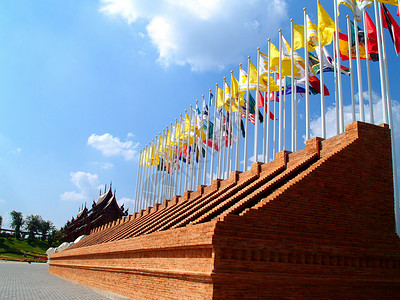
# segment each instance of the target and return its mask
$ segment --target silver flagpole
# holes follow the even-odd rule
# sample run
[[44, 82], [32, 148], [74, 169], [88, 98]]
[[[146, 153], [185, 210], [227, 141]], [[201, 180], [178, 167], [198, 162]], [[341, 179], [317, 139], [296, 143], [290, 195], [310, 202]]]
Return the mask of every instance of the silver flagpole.
[[[241, 128], [241, 108], [239, 90], [237, 95], [235, 95], [234, 94], [235, 100], [237, 96], [238, 104], [238, 109], [237, 128], [237, 134], [238, 136], [236, 146], [236, 150], [235, 169], [237, 171], [239, 171], [240, 167], [240, 152]], [[240, 69], [242, 65], [240, 63]]]
[[[262, 148], [263, 162], [266, 163], [266, 123], [270, 121], [269, 120], [267, 117], [266, 110], [267, 110], [266, 99], [266, 93], [264, 90], [264, 99], [263, 103], [264, 111], [264, 118], [263, 129]], [[268, 84], [267, 91], [269, 91], [269, 86], [270, 82], [268, 78]], [[259, 66], [258, 67], [259, 69]], [[269, 69], [269, 66], [268, 67]]]
[[[195, 190], [194, 184], [196, 172], [195, 171], [196, 162], [195, 155], [196, 134], [195, 130], [195, 126], [193, 123], [193, 115], [194, 117], [193, 111], [194, 111], [192, 107], [191, 106], [190, 119], [190, 126], [191, 128], [193, 124], [194, 125], [192, 145], [190, 149], [190, 173], [189, 180], [190, 178], [189, 185], [189, 190]], [[198, 100], [196, 100], [196, 107], [198, 107]]]
[[[154, 185], [153, 202], [157, 202], [158, 201], [157, 196], [157, 190], [158, 176], [159, 172], [157, 172], [157, 167], [156, 165], [155, 172], [155, 178]], [[154, 156], [155, 157], [157, 156], [158, 158], [159, 141], [159, 140], [156, 135], [156, 143]]]
[[[276, 141], [277, 137], [277, 131], [276, 133], [277, 127], [276, 123], [277, 109], [276, 101], [277, 103], [277, 97], [278, 91], [277, 91], [273, 94], [274, 96], [274, 118], [273, 135], [273, 159], [277, 158], [276, 157], [276, 153], [277, 153], [276, 149], [277, 145]], [[277, 76], [275, 72], [274, 79], [276, 83], [276, 78]], [[280, 115], [279, 118], [281, 117]]]
[[[397, 165], [395, 143], [395, 137], [393, 124], [392, 111], [391, 99], [389, 81], [386, 50], [384, 35], [382, 23], [382, 19], [380, 17], [380, 28], [382, 39], [382, 49], [385, 73], [386, 91], [386, 98], [387, 103], [389, 124], [391, 130], [392, 150], [393, 177], [394, 189], [394, 202], [395, 216], [396, 232], [399, 236], [400, 230], [400, 222], [399, 218], [400, 214], [399, 201], [398, 180], [397, 171]], [[380, 3], [379, 8], [379, 15], [382, 16], [381, 5]], [[385, 99], [382, 99], [383, 103]]]
[[326, 139], [326, 130], [325, 113], [324, 84], [323, 62], [322, 52], [321, 39], [321, 33], [319, 27], [318, 30], [318, 40], [319, 48], [320, 70], [320, 83], [321, 103], [321, 120], [322, 138]]
[[173, 191], [174, 191], [172, 187], [173, 185], [173, 180], [174, 178], [171, 173], [172, 173], [174, 169], [173, 166], [173, 160], [172, 162], [173, 156], [173, 124], [174, 123], [170, 122], [169, 145], [167, 146], [168, 152], [166, 153], [171, 155], [168, 160], [168, 164], [167, 166], [168, 172], [167, 170], [168, 178], [168, 183], [169, 195], [169, 199], [172, 199], [173, 195]]
[[[214, 161], [214, 152], [215, 142], [216, 124], [217, 103], [218, 95], [218, 85], [216, 82], [216, 87], [214, 99], [214, 120], [213, 131], [212, 144], [211, 157], [211, 161], [210, 174], [211, 180], [210, 184], [211, 184], [213, 179]], [[211, 103], [210, 106], [211, 108]]]
[[353, 19], [355, 39], [356, 54], [357, 64], [357, 71], [358, 85], [359, 95], [360, 115], [360, 121], [364, 122], [365, 120], [364, 106], [363, 93], [362, 76], [361, 71], [361, 67], [359, 45], [358, 30], [358, 26], [356, 18], [354, 19]]
[[249, 87], [250, 64], [250, 56], [248, 56], [248, 61], [247, 80], [247, 86], [246, 103], [246, 107], [245, 134], [244, 156], [244, 164], [243, 171], [245, 172], [247, 171], [248, 159], [248, 130], [249, 110], [249, 98], [250, 94]]
[[[189, 125], [189, 132], [187, 141], [186, 146], [186, 152], [185, 175], [185, 180], [184, 191], [187, 191], [188, 189], [188, 181], [189, 171], [188, 173], [189, 166], [188, 159], [189, 155], [190, 137], [190, 123]], [[186, 120], [187, 110], [185, 110], [184, 127], [186, 126]], [[185, 137], [187, 135], [186, 130], [186, 128], [184, 128], [184, 133]], [[184, 149], [182, 149], [182, 158], [184, 155]], [[190, 111], [191, 109], [192, 105], [191, 107], [190, 105]]]
[[340, 77], [337, 72], [338, 72], [337, 61], [337, 56], [341, 56], [340, 55], [336, 55], [336, 50], [335, 52], [336, 44], [338, 43], [336, 39], [336, 35], [334, 35], [333, 40], [334, 43], [333, 48], [334, 57], [333, 61], [334, 71], [335, 94], [335, 102], [336, 122], [336, 134], [337, 136], [340, 132], [340, 123], [339, 116], [340, 114], [339, 109], [338, 82], [338, 76]]
[[228, 178], [230, 173], [231, 165], [231, 139], [233, 132], [231, 132], [232, 126], [231, 128], [232, 116], [232, 101], [231, 92], [228, 94], [230, 95], [229, 104], [229, 111], [228, 130], [228, 149], [227, 168], [227, 174], [224, 178]]
[[[258, 47], [257, 50], [257, 80], [255, 104], [255, 121], [254, 140], [254, 162], [258, 162], [258, 131], [259, 113], [258, 107], [259, 97], [258, 93], [259, 91], [259, 64], [260, 58], [259, 60], [260, 54], [260, 47]], [[250, 77], [250, 73], [248, 73], [248, 81]]]
[[349, 48], [348, 52], [349, 56], [350, 80], [351, 90], [352, 112], [352, 121], [353, 123], [356, 119], [355, 114], [355, 100], [354, 84], [353, 65], [353, 58], [351, 47], [352, 43], [352, 39], [350, 25], [350, 20], [348, 15], [346, 16], [347, 20], [348, 42]]
[[177, 190], [178, 182], [178, 176], [179, 168], [178, 170], [179, 162], [179, 152], [180, 134], [177, 132], [178, 128], [178, 121], [176, 117], [175, 120], [175, 127], [174, 140], [175, 140], [178, 133], [178, 138], [174, 146], [175, 152], [174, 172], [174, 195], [178, 195], [178, 188]]
[[344, 132], [344, 121], [343, 100], [342, 82], [341, 71], [341, 61], [339, 43], [339, 26], [338, 11], [337, 0], [334, 0], [334, 6], [335, 26], [336, 50], [337, 66], [338, 88], [338, 94], [339, 116], [339, 132], [342, 133]]
[[280, 97], [279, 106], [279, 129], [278, 134], [279, 138], [278, 145], [278, 151], [282, 151], [283, 149], [283, 143], [282, 145], [283, 137], [283, 110], [282, 105], [284, 100], [282, 96], [282, 31], [283, 30], [279, 29], [279, 99]]
[[378, 9], [377, 1], [375, 0], [374, 1], [375, 18], [377, 29], [377, 38], [379, 61], [380, 75], [381, 91], [382, 101], [383, 123], [389, 124], [388, 123], [388, 111], [387, 102], [383, 100], [387, 98], [385, 80], [384, 63], [382, 57], [383, 57], [381, 32], [382, 25], [381, 22], [381, 13]]
[[304, 14], [304, 32], [305, 64], [305, 91], [306, 89], [305, 97], [305, 101], [306, 129], [306, 140], [310, 140], [310, 108], [309, 89], [309, 58], [307, 42], [308, 38], [308, 32], [307, 28], [308, 26], [307, 21], [307, 17], [306, 8], [303, 8]]
[[366, 21], [366, 7], [364, 7], [363, 11], [362, 9], [363, 15], [363, 19], [364, 37], [365, 41], [366, 61], [367, 76], [368, 84], [368, 88], [369, 104], [370, 108], [369, 112], [370, 116], [370, 123], [374, 124], [373, 104], [372, 97], [371, 74], [370, 76], [369, 54], [368, 45], [368, 33]]
[[293, 85], [295, 89], [294, 99], [295, 107], [294, 105], [295, 112], [294, 116], [295, 116], [294, 122], [295, 124], [294, 129], [295, 127], [294, 140], [294, 151], [297, 151], [298, 145], [298, 131], [297, 114], [297, 110], [298, 112], [297, 105], [297, 81], [295, 78], [294, 81], [292, 84]]
[[[270, 75], [271, 77], [270, 70], [270, 39], [268, 39], [268, 70], [267, 77], [268, 75], [267, 100], [267, 115], [266, 119], [268, 120], [267, 127], [267, 141], [266, 152], [266, 156], [264, 159], [264, 161], [268, 163], [270, 159], [270, 124], [269, 120], [270, 116], [270, 96], [271, 92], [270, 87]], [[273, 121], [275, 122], [275, 117]]]
[[[209, 123], [210, 115], [210, 111], [211, 107], [210, 103], [208, 103], [207, 117], [206, 140], [206, 147], [204, 163], [203, 178], [203, 179], [202, 183], [205, 185], [207, 184], [207, 180], [206, 176], [207, 174], [207, 170], [208, 164], [207, 166], [208, 158], [208, 147], [209, 135], [210, 121]], [[209, 89], [209, 101], [211, 98], [211, 89]], [[207, 104], [206, 105], [207, 107]]]
[[179, 152], [181, 163], [180, 171], [179, 194], [182, 195], [182, 186], [183, 168], [183, 152], [185, 140], [184, 129], [184, 123], [183, 118], [181, 113], [180, 115], [180, 140], [181, 142]]
[[197, 187], [198, 186], [202, 184], [201, 176], [202, 172], [203, 159], [202, 161], [202, 151], [203, 147], [202, 134], [204, 127], [204, 122], [205, 102], [205, 97], [203, 93], [202, 98], [202, 109], [200, 122], [199, 127], [199, 135], [200, 133], [199, 141], [197, 145], [197, 148], [200, 148], [200, 157], [201, 159], [198, 164]]
[[283, 150], [285, 150], [287, 149], [286, 145], [287, 133], [287, 123], [286, 104], [286, 77], [284, 77], [283, 82], [283, 116], [284, 120], [283, 121]]
[[[225, 95], [225, 91], [224, 93], [225, 88], [224, 86], [223, 94], [222, 105], [221, 109], [219, 113], [219, 130], [218, 147], [219, 149], [218, 154], [217, 173], [217, 178], [221, 179], [222, 159], [221, 161], [223, 154], [223, 150], [224, 150], [221, 145], [223, 132], [223, 121], [224, 115]], [[225, 76], [224, 78], [224, 83], [225, 81]]]
[[[144, 210], [147, 197], [148, 191], [148, 180], [149, 166], [147, 160], [146, 162], [147, 166], [145, 174], [144, 183], [143, 195], [142, 204], [141, 206]], [[146, 153], [150, 154], [149, 146], [147, 146], [147, 150]]]
[[291, 84], [292, 92], [291, 96], [292, 108], [292, 123], [291, 121], [292, 127], [292, 132], [291, 139], [292, 151], [294, 152], [296, 151], [295, 142], [295, 125], [296, 111], [295, 107], [296, 105], [295, 100], [296, 88], [294, 84], [294, 36], [293, 23], [293, 19], [290, 19], [291, 25], [291, 76]]
[[167, 188], [165, 182], [166, 184], [167, 180], [166, 172], [163, 170], [166, 169], [166, 159], [167, 155], [166, 154], [167, 145], [167, 141], [168, 125], [164, 131], [163, 129], [163, 138], [164, 136], [163, 143], [163, 158], [162, 171], [163, 177], [161, 191], [161, 196], [162, 200], [167, 199]]

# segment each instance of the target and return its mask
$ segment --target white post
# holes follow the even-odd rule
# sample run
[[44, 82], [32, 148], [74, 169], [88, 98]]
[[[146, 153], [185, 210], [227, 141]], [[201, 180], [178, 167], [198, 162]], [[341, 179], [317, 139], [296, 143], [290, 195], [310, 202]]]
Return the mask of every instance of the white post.
[[[240, 150], [241, 130], [241, 111], [240, 98], [239, 94], [233, 96], [236, 98], [237, 95], [238, 102], [238, 109], [237, 128], [237, 135], [238, 135], [236, 147], [236, 151], [235, 170], [238, 171], [239, 171], [240, 167]], [[240, 69], [242, 65], [240, 63]]]
[[[178, 188], [177, 190], [178, 184], [178, 174], [179, 170], [178, 170], [177, 166], [179, 166], [179, 150], [180, 138], [180, 134], [178, 133], [177, 132], [178, 128], [178, 121], [176, 117], [175, 120], [175, 137], [173, 138], [176, 138], [176, 135], [178, 134], [178, 139], [174, 148], [175, 148], [175, 159], [176, 163], [174, 165], [174, 170], [175, 174], [174, 181], [174, 195], [178, 195]], [[179, 129], [180, 131], [180, 128]]]
[[322, 138], [326, 139], [326, 131], [325, 112], [325, 108], [324, 89], [324, 75], [323, 70], [324, 66], [323, 65], [323, 61], [321, 41], [321, 33], [319, 27], [318, 30], [318, 41], [319, 47], [320, 67], [320, 82], [321, 102], [321, 120]]
[[[215, 142], [216, 124], [217, 103], [218, 95], [218, 85], [216, 82], [216, 87], [214, 99], [214, 120], [213, 131], [212, 144], [211, 157], [210, 176], [211, 180], [210, 184], [211, 184], [213, 179], [214, 161], [214, 152]], [[210, 107], [211, 109], [211, 104]]]
[[337, 59], [338, 58], [336, 57], [341, 55], [336, 55], [336, 50], [335, 52], [336, 44], [338, 44], [336, 37], [335, 35], [333, 39], [334, 43], [333, 48], [334, 58], [333, 62], [334, 70], [334, 74], [335, 94], [335, 102], [336, 122], [336, 134], [337, 136], [340, 132], [340, 130], [339, 123], [340, 125], [339, 116], [339, 102], [338, 97], [339, 99], [338, 90], [338, 77], [339, 75], [339, 79], [341, 77], [341, 73], [337, 74], [338, 70], [340, 72], [340, 67], [338, 68], [336, 63]]
[[[257, 50], [257, 85], [256, 89], [255, 106], [255, 121], [254, 140], [254, 162], [258, 162], [258, 140], [259, 112], [258, 108], [259, 96], [258, 94], [259, 90], [259, 75], [260, 47], [258, 47]], [[250, 73], [248, 73], [248, 81], [250, 77]]]
[[359, 50], [359, 46], [358, 29], [357, 21], [355, 18], [353, 21], [354, 26], [355, 42], [356, 53], [357, 65], [357, 72], [358, 84], [359, 96], [360, 116], [360, 121], [364, 122], [365, 120], [364, 106], [363, 93], [362, 77], [361, 70], [361, 66]]
[[280, 99], [279, 104], [279, 140], [278, 147], [279, 151], [283, 151], [283, 146], [282, 142], [283, 138], [283, 110], [282, 105], [284, 100], [282, 96], [282, 31], [283, 30], [279, 29], [279, 95]]
[[368, 84], [369, 105], [370, 107], [369, 114], [370, 112], [370, 124], [374, 124], [373, 104], [372, 97], [371, 74], [370, 76], [369, 54], [368, 45], [368, 33], [366, 21], [366, 8], [364, 8], [363, 11], [363, 24], [365, 41], [366, 61], [367, 76]]
[[268, 106], [267, 107], [267, 112], [266, 116], [267, 128], [267, 134], [266, 143], [267, 141], [266, 150], [266, 156], [264, 159], [265, 162], [268, 163], [270, 159], [270, 92], [271, 94], [270, 87], [270, 39], [268, 39], [268, 53], [267, 51], [268, 57], [268, 69], [267, 73], [268, 79], [268, 85], [267, 90], [266, 103], [263, 104]]
[[309, 90], [309, 56], [307, 46], [308, 35], [307, 26], [307, 19], [306, 8], [303, 8], [304, 12], [304, 32], [305, 64], [305, 91], [306, 89], [305, 96], [305, 101], [306, 129], [306, 140], [310, 140], [310, 111]]
[[[189, 124], [189, 132], [187, 141], [186, 145], [187, 147], [186, 152], [186, 156], [185, 175], [185, 182], [184, 191], [187, 191], [188, 189], [189, 170], [189, 150], [191, 133], [190, 128], [191, 127]], [[187, 110], [185, 110], [185, 116], [184, 127], [186, 124], [186, 120]], [[186, 137], [186, 131], [184, 128], [184, 134]], [[192, 105], [190, 105], [190, 112], [192, 109]], [[182, 153], [182, 158], [184, 154], [184, 153], [183, 148]]]
[[296, 151], [295, 142], [295, 135], [296, 131], [295, 127], [296, 121], [295, 123], [296, 114], [296, 110], [295, 108], [296, 104], [295, 102], [296, 88], [294, 84], [294, 36], [293, 23], [293, 19], [290, 19], [291, 25], [291, 77], [291, 86], [292, 90], [291, 99], [292, 105], [291, 103], [292, 109], [291, 108], [292, 114], [292, 122], [291, 120], [292, 128], [291, 143], [292, 147], [292, 151], [294, 152]]
[[351, 47], [352, 43], [352, 39], [350, 25], [350, 20], [348, 15], [346, 16], [347, 20], [348, 42], [349, 48], [348, 52], [349, 58], [350, 78], [351, 91], [352, 111], [352, 121], [353, 123], [356, 119], [355, 114], [355, 110], [354, 87], [353, 62], [353, 58]]
[[[209, 102], [209, 107], [207, 115], [207, 123], [206, 142], [206, 147], [204, 163], [203, 180], [203, 184], [206, 185], [207, 164], [208, 160], [208, 147], [210, 122], [209, 123], [210, 118], [211, 106]], [[209, 98], [211, 101], [211, 89], [209, 89]]]
[[338, 13], [337, 0], [334, 0], [334, 4], [335, 24], [336, 50], [337, 56], [336, 54], [337, 60], [337, 65], [338, 87], [338, 94], [339, 116], [339, 125], [340, 133], [344, 132], [344, 121], [343, 100], [342, 82], [341, 71], [341, 61], [339, 45], [339, 24]]
[[249, 98], [250, 94], [249, 87], [250, 63], [250, 56], [248, 56], [248, 61], [247, 80], [247, 86], [246, 103], [246, 107], [245, 134], [244, 156], [244, 164], [243, 171], [245, 172], [247, 171], [248, 159], [248, 130], [249, 110]]
[[181, 146], [179, 152], [180, 150], [181, 162], [180, 173], [179, 194], [182, 195], [182, 187], [183, 169], [183, 152], [185, 140], [184, 131], [184, 120], [182, 116], [182, 114], [180, 114], [180, 123], [181, 121], [180, 130], [180, 136]]

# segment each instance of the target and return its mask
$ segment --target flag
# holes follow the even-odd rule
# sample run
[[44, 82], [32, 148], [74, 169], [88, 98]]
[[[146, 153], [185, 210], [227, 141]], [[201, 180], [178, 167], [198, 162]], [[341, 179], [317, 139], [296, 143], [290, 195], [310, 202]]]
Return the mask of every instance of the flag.
[[320, 42], [321, 46], [329, 45], [332, 42], [333, 38], [333, 34], [335, 31], [335, 23], [327, 13], [320, 3], [321, 2], [317, 1], [318, 7], [318, 29], [320, 33], [321, 37], [321, 41]]
[[318, 39], [317, 26], [311, 22], [311, 21], [308, 16], [308, 14], [306, 14], [307, 30], [307, 51], [311, 52], [315, 50], [315, 49], [318, 44]]
[[[309, 78], [310, 88], [311, 92], [315, 95], [316, 94], [321, 93], [320, 86], [320, 81], [316, 76], [312, 76]], [[329, 96], [330, 94], [328, 89], [324, 84], [324, 95]]]
[[[291, 76], [291, 59], [287, 51], [284, 50], [282, 55], [281, 64], [281, 68], [282, 68], [281, 72], [282, 76]], [[274, 44], [271, 43], [270, 54], [271, 69], [275, 71], [279, 72], [279, 57], [280, 59], [279, 51]], [[296, 73], [300, 70], [298, 69], [296, 71], [296, 65], [295, 67], [295, 73]]]
[[210, 93], [209, 101], [209, 105], [211, 106], [216, 104], [211, 103], [213, 102], [213, 99], [214, 97], [212, 93]]
[[384, 4], [381, 4], [382, 8], [382, 23], [384, 28], [388, 29], [395, 48], [396, 54], [399, 55], [400, 49], [400, 28]]
[[368, 50], [370, 57], [373, 61], [378, 61], [379, 59], [378, 52], [377, 35], [376, 28], [372, 20], [366, 11], [366, 23], [368, 38], [367, 44]]
[[[326, 47], [324, 46], [322, 49], [322, 58], [319, 57], [319, 49], [317, 46], [317, 54], [318, 58], [317, 59], [319, 63], [313, 65], [312, 67], [314, 71], [315, 71], [317, 75], [320, 71], [321, 65], [320, 61], [322, 61], [323, 71], [324, 72], [334, 72], [334, 65], [333, 59]], [[341, 66], [341, 73], [346, 75], [350, 75], [350, 69], [344, 66]], [[314, 60], [316, 59], [313, 55]], [[310, 56], [312, 55], [311, 53]]]
[[338, 5], [342, 4], [350, 8], [353, 13], [353, 18], [357, 20], [357, 22], [361, 22], [362, 20], [362, 10], [367, 8], [371, 6], [373, 1], [367, 0], [338, 0], [337, 6]]
[[[252, 95], [249, 92], [249, 120], [254, 126], [255, 124], [255, 109], [256, 103]], [[244, 106], [243, 105], [242, 110], [243, 110], [241, 116], [242, 118], [246, 118], [246, 107]], [[259, 122], [262, 123], [263, 121], [263, 116], [259, 110]]]
[[294, 40], [293, 50], [297, 50], [301, 48], [304, 48], [304, 25], [293, 24]]
[[377, 0], [377, 2], [381, 2], [381, 3], [393, 5], [398, 6], [398, 0]]
[[[344, 61], [349, 60], [349, 50], [348, 39], [348, 35], [339, 32], [339, 48], [341, 59]], [[363, 44], [360, 44], [359, 47], [360, 59], [366, 59], [366, 53], [365, 48]], [[352, 48], [351, 46], [351, 51], [352, 59], [356, 59], [356, 50], [354, 45]]]
[[[265, 101], [263, 96], [262, 95], [260, 91], [259, 93], [259, 102], [258, 106], [259, 108], [264, 107], [264, 103], [266, 106], [267, 109], [267, 105]], [[273, 120], [274, 120], [274, 115], [271, 111], [270, 113], [270, 119]], [[265, 110], [267, 110], [266, 108]]]
[[261, 52], [259, 54], [259, 66], [258, 64], [259, 73], [260, 75], [264, 74], [268, 74], [268, 55]]

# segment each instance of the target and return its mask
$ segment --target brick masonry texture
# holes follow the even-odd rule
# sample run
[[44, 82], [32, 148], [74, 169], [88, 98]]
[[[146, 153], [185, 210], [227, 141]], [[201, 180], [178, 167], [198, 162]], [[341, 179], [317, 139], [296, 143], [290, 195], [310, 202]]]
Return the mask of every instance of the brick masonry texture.
[[51, 256], [49, 271], [54, 274], [137, 299], [358, 299], [400, 299], [400, 241], [395, 232], [394, 206], [390, 132], [386, 125], [377, 126], [359, 122], [346, 125], [346, 132], [327, 140], [316, 138], [308, 140], [305, 149], [292, 153], [285, 151], [278, 153], [275, 160], [266, 164], [254, 163], [248, 173], [232, 172], [228, 180], [214, 180], [209, 187], [199, 186], [196, 191], [189, 191], [169, 201], [93, 230], [90, 235], [67, 250]]

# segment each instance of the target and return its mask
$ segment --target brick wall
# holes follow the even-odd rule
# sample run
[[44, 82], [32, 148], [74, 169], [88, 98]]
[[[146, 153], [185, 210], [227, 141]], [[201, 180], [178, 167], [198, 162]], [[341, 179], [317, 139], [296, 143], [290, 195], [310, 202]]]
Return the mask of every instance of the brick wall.
[[94, 232], [72, 248], [52, 256], [49, 271], [58, 275], [138, 299], [281, 299], [400, 299], [400, 242], [394, 230], [393, 193], [390, 135], [388, 127], [356, 122], [346, 126], [346, 132], [328, 140], [317, 138], [309, 140], [305, 149], [294, 153], [281, 151], [276, 160], [267, 164], [252, 164], [252, 170], [245, 173], [232, 172], [230, 179], [223, 181], [216, 180], [210, 187], [200, 187], [195, 191], [153, 208], [148, 209], [122, 223], [104, 227]]

